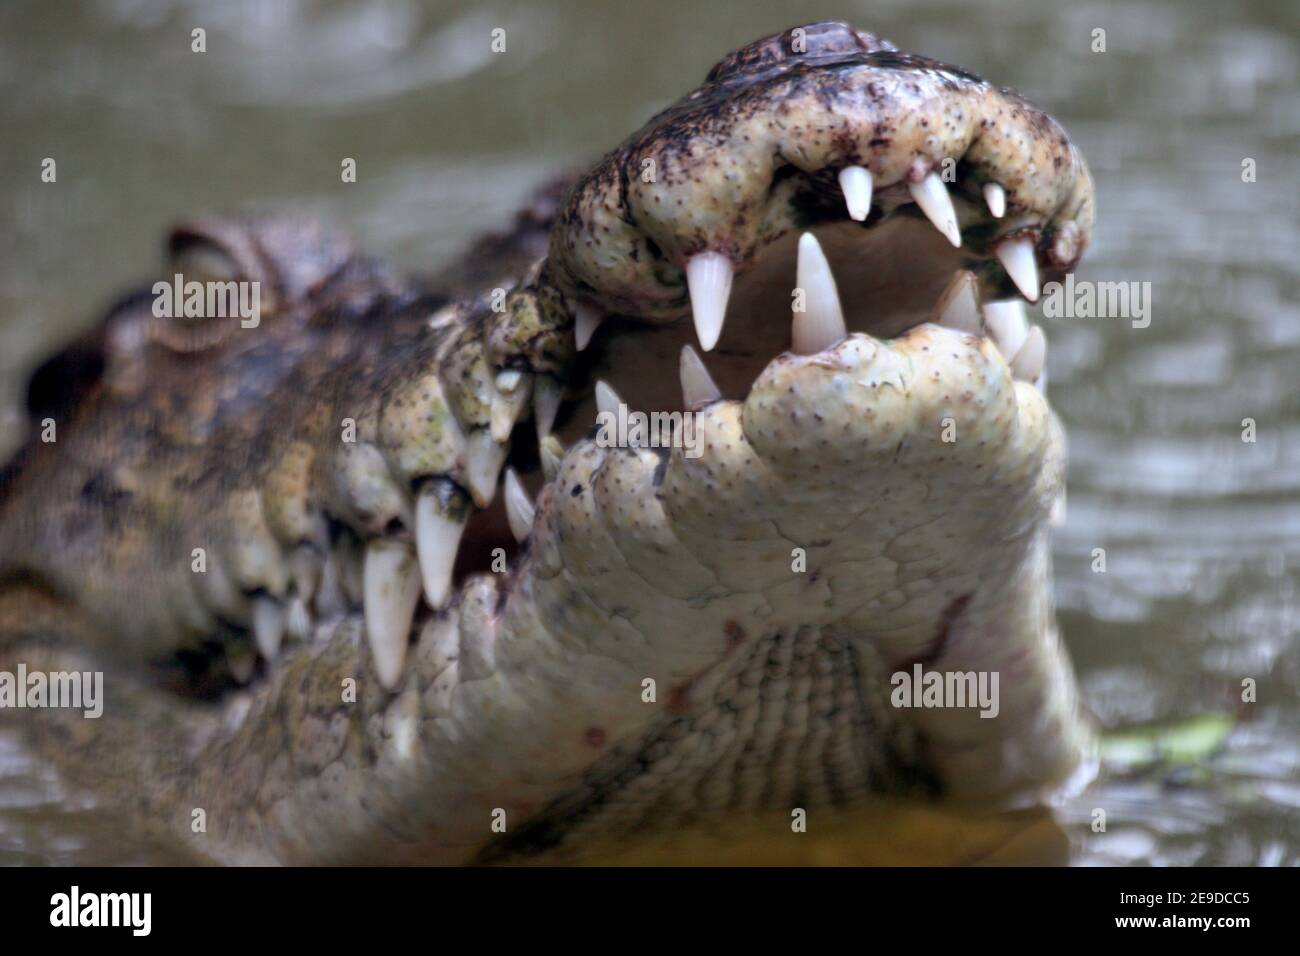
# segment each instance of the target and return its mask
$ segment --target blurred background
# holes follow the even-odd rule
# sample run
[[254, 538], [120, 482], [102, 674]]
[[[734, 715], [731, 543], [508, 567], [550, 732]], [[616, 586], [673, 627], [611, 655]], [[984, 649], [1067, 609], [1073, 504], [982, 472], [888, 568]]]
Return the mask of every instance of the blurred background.
[[[1017, 89], [1065, 123], [1089, 161], [1098, 186], [1099, 228], [1079, 278], [1151, 282], [1152, 324], [1141, 330], [1120, 319], [1048, 319], [1050, 399], [1067, 425], [1071, 448], [1068, 521], [1055, 537], [1058, 607], [1089, 710], [1108, 729], [1106, 779], [1058, 813], [1080, 864], [1300, 864], [1300, 596], [1300, 4], [1257, 0], [1071, 0], [881, 0], [795, 4], [789, 0], [460, 2], [281, 0], [103, 0], [74, 4], [21, 0], [0, 5], [0, 408], [13, 405], [29, 367], [94, 318], [117, 293], [159, 271], [164, 227], [194, 211], [310, 210], [344, 227], [365, 251], [428, 272], [481, 230], [506, 224], [513, 207], [550, 173], [599, 155], [695, 84], [723, 53], [767, 33], [834, 17]], [[165, 858], [115, 844], [111, 817], [64, 799], [51, 777], [0, 731], [0, 862], [156, 862]], [[340, 183], [341, 158], [357, 159], [357, 183]], [[43, 158], [57, 159], [58, 184], [40, 182]], [[1241, 703], [1242, 679], [1257, 681], [1258, 703]], [[207, 53], [191, 53], [192, 28], [206, 29]], [[506, 30], [506, 53], [491, 53], [490, 32]], [[1091, 830], [1094, 807], [1106, 809], [1106, 833]], [[1256, 421], [1257, 441], [1242, 442], [1243, 418]], [[1093, 549], [1105, 548], [1106, 573], [1093, 571]], [[1241, 181], [1245, 158], [1255, 160], [1256, 182]], [[1093, 52], [1096, 29], [1105, 30], [1105, 52]]]

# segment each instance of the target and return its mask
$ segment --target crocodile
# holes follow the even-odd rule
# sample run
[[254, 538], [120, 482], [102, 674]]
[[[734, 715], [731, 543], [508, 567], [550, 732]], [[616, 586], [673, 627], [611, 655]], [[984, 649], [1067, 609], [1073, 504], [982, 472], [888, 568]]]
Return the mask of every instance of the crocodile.
[[[836, 21], [769, 35], [724, 57], [702, 83], [585, 171], [542, 185], [508, 229], [486, 236], [433, 278], [412, 279], [356, 252], [347, 239], [310, 220], [197, 218], [168, 233], [165, 278], [259, 289], [256, 322], [194, 308], [169, 317], [157, 286], [124, 296], [95, 327], [36, 370], [27, 393], [28, 436], [0, 474], [0, 670], [10, 674], [103, 674], [102, 717], [56, 706], [3, 713], [35, 753], [135, 826], [209, 861], [232, 864], [561, 862], [662, 834], [719, 834], [752, 820], [794, 835], [894, 799], [999, 809], [1040, 807], [1090, 779], [1096, 750], [1055, 620], [1049, 534], [1064, 508], [1065, 436], [1045, 394], [1046, 337], [1024, 306], [1077, 265], [1092, 235], [1095, 193], [1084, 159], [1059, 123], [1015, 93]], [[990, 677], [995, 699], [983, 709], [918, 691], [936, 673], [940, 692]]]

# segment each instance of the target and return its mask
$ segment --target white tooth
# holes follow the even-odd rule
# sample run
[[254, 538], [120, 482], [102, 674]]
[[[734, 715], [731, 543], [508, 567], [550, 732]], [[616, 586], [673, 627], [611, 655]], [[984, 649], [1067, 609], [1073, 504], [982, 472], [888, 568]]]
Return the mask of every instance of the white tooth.
[[533, 394], [534, 406], [534, 415], [539, 445], [551, 433], [562, 401], [563, 389], [559, 382], [549, 375], [539, 375], [536, 381]]
[[407, 688], [389, 708], [384, 717], [385, 730], [394, 755], [399, 762], [409, 762], [415, 753], [415, 746], [419, 737], [419, 693], [416, 687], [412, 686]]
[[996, 249], [996, 254], [1006, 271], [1022, 294], [1031, 302], [1037, 301], [1039, 294], [1039, 278], [1034, 255], [1034, 244], [1030, 239], [1022, 238], [1002, 242]]
[[931, 172], [919, 183], [909, 183], [909, 190], [913, 199], [927, 217], [954, 247], [961, 247], [961, 237], [955, 210], [945, 184], [937, 173]]
[[514, 401], [497, 395], [492, 398], [490, 409], [490, 432], [494, 442], [503, 443], [510, 437], [516, 419], [522, 406], [523, 401]]
[[509, 452], [509, 443], [498, 443], [489, 431], [480, 429], [471, 433], [467, 440], [465, 480], [475, 504], [482, 508], [488, 507], [494, 498], [499, 474]]
[[417, 498], [415, 512], [415, 531], [418, 559], [426, 600], [432, 608], [439, 609], [445, 606], [449, 596], [453, 571], [459, 545], [469, 513], [469, 506], [462, 493], [449, 482], [439, 479], [425, 483]]
[[1006, 204], [1005, 190], [996, 182], [987, 182], [983, 188], [983, 195], [991, 215], [995, 218], [1000, 218], [1005, 214]]
[[312, 617], [307, 602], [303, 597], [295, 595], [288, 604], [286, 619], [286, 633], [297, 640], [305, 640], [311, 635], [313, 624]]
[[564, 450], [558, 439], [553, 435], [548, 435], [540, 445], [539, 452], [544, 480], [549, 483], [555, 479], [558, 474], [564, 455]]
[[964, 270], [956, 273], [933, 308], [930, 321], [940, 325], [977, 335], [981, 332], [977, 281], [973, 273]]
[[258, 650], [266, 660], [273, 661], [278, 654], [285, 630], [285, 613], [281, 604], [275, 599], [265, 595], [257, 595], [253, 602], [253, 630]]
[[689, 345], [684, 345], [680, 353], [679, 372], [684, 404], [687, 411], [696, 411], [721, 398], [721, 394], [697, 352]]
[[504, 369], [497, 374], [494, 384], [498, 392], [510, 398], [517, 394], [524, 377], [524, 372], [517, 369]]
[[[600, 415], [607, 413], [612, 416], [617, 423], [627, 411], [627, 407], [611, 386], [602, 380], [597, 382], [595, 392], [598, 420]], [[629, 435], [627, 447], [646, 447], [647, 442]], [[618, 429], [621, 433], [623, 428], [619, 425]]]
[[613, 388], [602, 380], [597, 382], [595, 389], [595, 396], [598, 413], [609, 413], [617, 418], [622, 401]]
[[793, 313], [792, 346], [794, 353], [807, 355], [814, 354], [832, 346], [845, 338], [847, 332], [835, 282], [831, 269], [817, 240], [811, 233], [804, 233], [799, 240], [796, 284], [804, 293], [804, 311]]
[[1009, 364], [1014, 378], [1032, 383], [1037, 380], [1044, 367], [1046, 351], [1046, 340], [1042, 329], [1034, 325], [1029, 330], [1024, 342]]
[[505, 502], [508, 522], [515, 539], [521, 543], [527, 539], [534, 519], [535, 509], [519, 480], [513, 468], [507, 468], [505, 475]]
[[368, 545], [365, 558], [364, 579], [364, 614], [367, 637], [381, 684], [391, 690], [400, 678], [413, 618], [420, 591], [420, 577], [416, 559], [412, 549], [404, 543], [390, 540], [375, 540]]
[[723, 327], [734, 271], [731, 261], [723, 255], [715, 252], [704, 252], [694, 256], [687, 262], [686, 273], [695, 326], [700, 343], [704, 351], [710, 351], [716, 345]]
[[867, 219], [871, 208], [873, 185], [872, 175], [869, 170], [861, 166], [848, 166], [840, 172], [838, 178], [846, 203], [850, 218], [856, 221], [863, 221]]
[[1017, 353], [1025, 341], [1029, 327], [1024, 304], [1020, 299], [986, 303], [984, 307], [985, 320], [991, 335], [1008, 363]]
[[508, 368], [497, 375], [495, 389], [490, 408], [490, 426], [493, 439], [501, 444], [507, 440], [529, 397], [529, 390], [523, 372]]
[[585, 303], [579, 302], [575, 310], [575, 332], [576, 346], [578, 351], [584, 350], [597, 329], [604, 319], [603, 315], [593, 307]]

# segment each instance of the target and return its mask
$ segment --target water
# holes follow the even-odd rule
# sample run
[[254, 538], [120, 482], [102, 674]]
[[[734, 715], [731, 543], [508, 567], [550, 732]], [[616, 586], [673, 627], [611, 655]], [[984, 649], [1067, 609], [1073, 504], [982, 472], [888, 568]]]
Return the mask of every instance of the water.
[[[1154, 317], [1145, 330], [1113, 318], [1048, 320], [1050, 397], [1068, 427], [1071, 449], [1068, 522], [1056, 537], [1057, 598], [1086, 703], [1104, 726], [1119, 727], [1230, 712], [1237, 720], [1222, 749], [1192, 766], [1109, 780], [1060, 812], [1079, 863], [1300, 864], [1300, 659], [1296, 654], [1300, 573], [1300, 210], [1300, 8], [1293, 3], [1163, 0], [1096, 2], [874, 0], [817, 4], [816, 17], [842, 17], [911, 49], [954, 62], [1021, 90], [1067, 125], [1088, 158], [1098, 184], [1099, 230], [1080, 279], [1150, 281]], [[463, 4], [113, 0], [72, 6], [32, 1], [0, 7], [0, 396], [16, 395], [23, 369], [87, 322], [117, 292], [154, 272], [166, 223], [201, 210], [307, 209], [345, 226], [365, 250], [429, 271], [480, 229], [501, 224], [529, 189], [555, 170], [598, 155], [695, 82], [724, 51], [797, 22], [788, 0], [612, 5], [594, 0]], [[166, 851], [116, 846], [110, 817], [90, 807], [68, 806], [48, 772], [0, 736], [0, 859], [58, 862], [162, 862]], [[43, 157], [58, 160], [58, 185], [39, 182]], [[507, 53], [489, 53], [487, 34], [505, 27]], [[358, 182], [340, 183], [341, 158], [357, 159]], [[1257, 681], [1258, 703], [1240, 704], [1242, 678]], [[193, 27], [207, 29], [207, 54], [190, 52]], [[1091, 832], [1094, 808], [1107, 811], [1106, 833]], [[1255, 160], [1256, 182], [1241, 181], [1244, 158]], [[1091, 51], [1096, 28], [1106, 30], [1106, 52]], [[1245, 418], [1256, 422], [1256, 442], [1241, 441]], [[1093, 572], [1095, 548], [1105, 548], [1106, 573]]]

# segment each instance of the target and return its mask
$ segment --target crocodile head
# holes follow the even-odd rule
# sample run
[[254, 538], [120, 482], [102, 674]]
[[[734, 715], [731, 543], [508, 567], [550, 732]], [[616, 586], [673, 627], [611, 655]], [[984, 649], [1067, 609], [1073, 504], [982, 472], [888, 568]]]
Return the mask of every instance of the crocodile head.
[[[484, 239], [433, 288], [411, 286], [317, 228], [290, 223], [201, 223], [172, 233], [169, 276], [260, 284], [261, 319], [155, 317], [150, 295], [125, 299], [92, 335], [35, 375], [30, 403], [34, 430], [53, 423], [57, 441], [31, 441], [8, 468], [0, 509], [6, 663], [105, 669], [108, 698], [100, 721], [44, 710], [27, 720], [32, 739], [75, 779], [133, 807], [213, 860], [470, 860], [580, 851], [594, 842], [763, 815], [850, 809], [879, 794], [944, 796], [994, 807], [1038, 802], [1087, 771], [1089, 742], [1053, 617], [1048, 532], [1063, 495], [1064, 435], [1043, 394], [1044, 334], [1026, 321], [1022, 301], [1078, 261], [1092, 232], [1091, 177], [1061, 126], [1015, 94], [839, 23], [822, 23], [759, 40], [718, 63], [703, 83], [575, 180], [543, 189], [509, 233]], [[983, 706], [916, 707], [900, 676], [930, 673], [992, 677], [997, 697]]]

